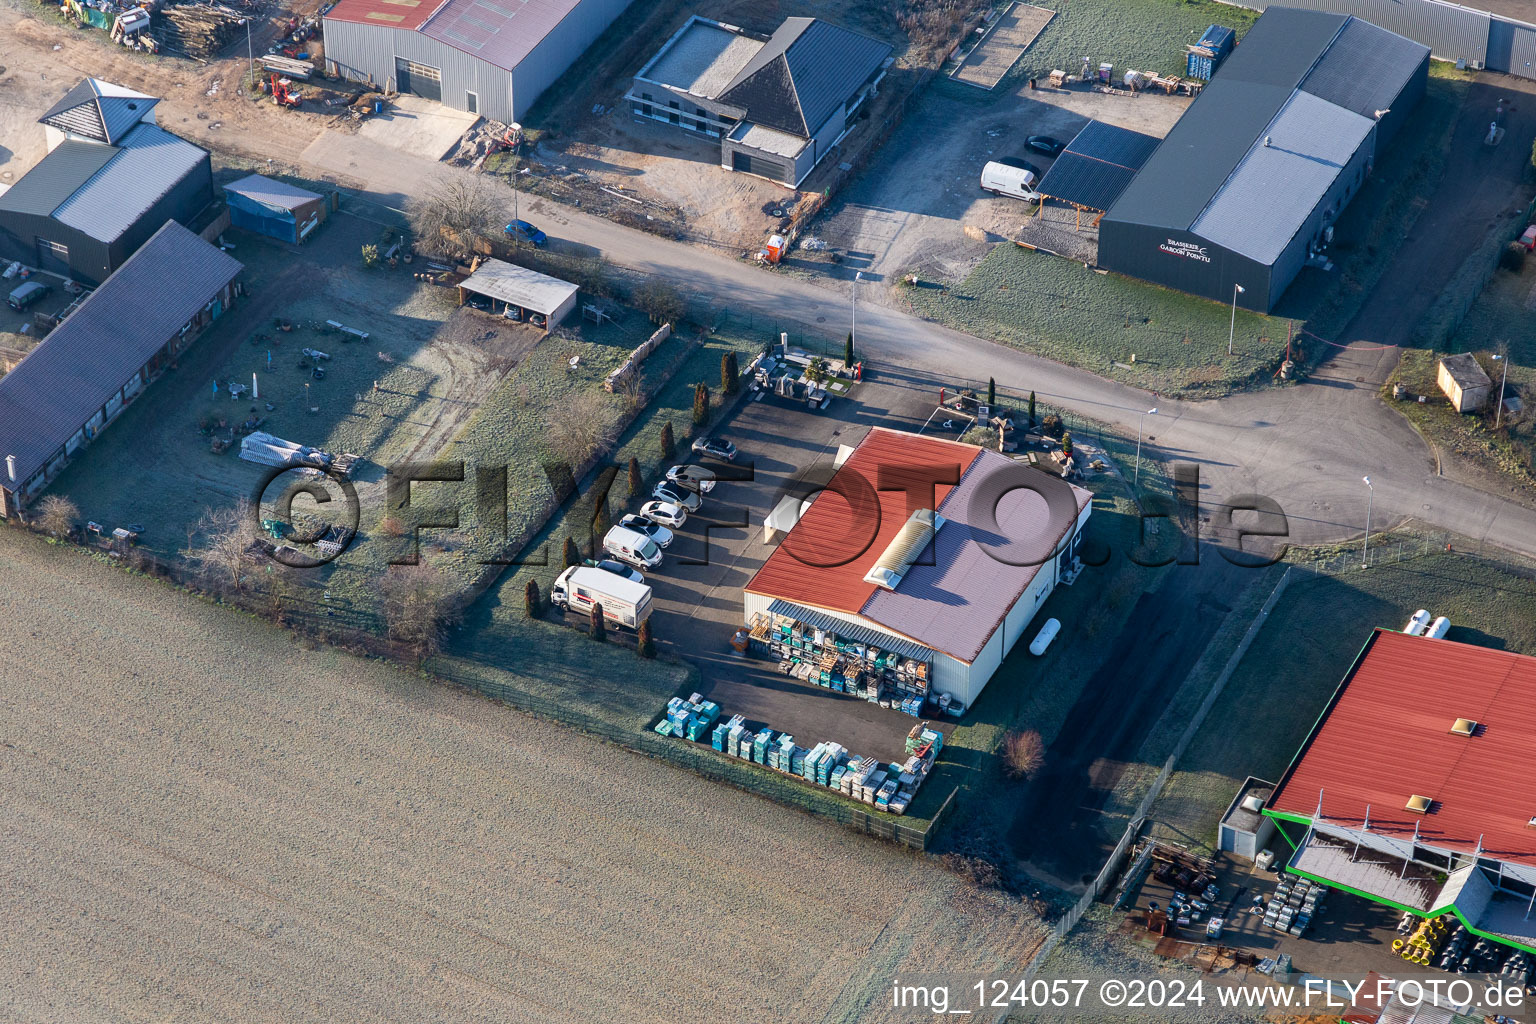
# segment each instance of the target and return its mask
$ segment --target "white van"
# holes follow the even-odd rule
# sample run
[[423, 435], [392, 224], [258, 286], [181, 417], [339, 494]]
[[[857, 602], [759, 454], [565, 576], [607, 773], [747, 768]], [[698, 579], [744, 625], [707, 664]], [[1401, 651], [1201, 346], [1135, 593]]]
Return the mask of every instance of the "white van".
[[613, 526], [604, 538], [604, 549], [615, 558], [643, 570], [653, 569], [661, 563], [663, 556], [660, 548], [652, 539], [637, 531], [620, 526]]
[[620, 626], [635, 630], [651, 613], [651, 588], [598, 568], [571, 566], [559, 575], [550, 592], [551, 603], [563, 610], [571, 609], [588, 615], [595, 604], [602, 604], [605, 619]]
[[1041, 200], [1040, 194], [1033, 189], [1038, 180], [1032, 171], [995, 162], [988, 162], [983, 169], [980, 181], [982, 189], [1000, 195], [1036, 202]]

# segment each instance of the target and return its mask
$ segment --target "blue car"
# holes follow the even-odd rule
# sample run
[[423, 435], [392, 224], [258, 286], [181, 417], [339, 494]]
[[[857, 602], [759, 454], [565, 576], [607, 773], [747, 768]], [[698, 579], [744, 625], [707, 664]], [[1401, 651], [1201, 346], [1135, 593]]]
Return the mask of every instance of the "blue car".
[[505, 234], [514, 240], [529, 243], [537, 247], [543, 247], [548, 241], [546, 233], [524, 220], [516, 220], [507, 224], [504, 230]]

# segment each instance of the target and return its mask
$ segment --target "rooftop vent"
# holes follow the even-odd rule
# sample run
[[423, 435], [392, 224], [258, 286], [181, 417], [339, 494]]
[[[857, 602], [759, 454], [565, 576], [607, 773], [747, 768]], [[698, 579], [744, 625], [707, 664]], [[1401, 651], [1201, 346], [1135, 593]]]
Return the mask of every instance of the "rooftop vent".
[[1257, 813], [1261, 811], [1264, 805], [1263, 799], [1256, 795], [1249, 795], [1242, 800], [1240, 805], [1243, 809], [1253, 813]]
[[905, 574], [946, 521], [933, 510], [921, 509], [912, 514], [864, 578], [868, 582], [885, 589], [895, 591]]
[[1532, 827], [1536, 827], [1536, 817], [1532, 817], [1532, 818], [1528, 820], [1528, 826]]
[[1420, 795], [1412, 795], [1407, 802], [1405, 809], [1411, 812], [1419, 814], [1427, 814], [1433, 803], [1432, 798]]
[[1451, 727], [1450, 732], [1455, 735], [1470, 737], [1474, 735], [1479, 724], [1473, 720], [1462, 718], [1457, 718]]

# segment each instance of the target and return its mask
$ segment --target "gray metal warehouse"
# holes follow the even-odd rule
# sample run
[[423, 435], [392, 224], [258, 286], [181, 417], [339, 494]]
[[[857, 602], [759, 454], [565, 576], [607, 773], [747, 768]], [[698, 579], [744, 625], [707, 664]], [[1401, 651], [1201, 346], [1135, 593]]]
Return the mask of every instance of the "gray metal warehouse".
[[385, 90], [416, 95], [507, 123], [520, 122], [536, 100], [628, 6], [630, 0], [340, 0], [323, 18], [327, 72], [347, 79], [371, 83]]
[[1248, 309], [1270, 312], [1304, 265], [1327, 248], [1335, 221], [1426, 89], [1429, 48], [1352, 16], [1272, 6], [1266, 11], [1106, 213], [1100, 225], [1099, 264], [1107, 269]]

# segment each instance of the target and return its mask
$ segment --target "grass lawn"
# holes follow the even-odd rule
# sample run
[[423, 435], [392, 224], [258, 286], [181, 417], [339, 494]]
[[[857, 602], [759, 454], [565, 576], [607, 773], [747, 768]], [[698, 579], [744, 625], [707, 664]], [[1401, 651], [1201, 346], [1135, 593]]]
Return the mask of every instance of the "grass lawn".
[[1245, 656], [1152, 810], [1158, 835], [1207, 848], [1214, 844], [1219, 817], [1247, 775], [1277, 781], [1375, 626], [1398, 629], [1420, 606], [1452, 620], [1451, 640], [1536, 654], [1536, 580], [1527, 572], [1467, 555], [1438, 552], [1337, 575], [1317, 574], [1300, 565], [1268, 621]]

